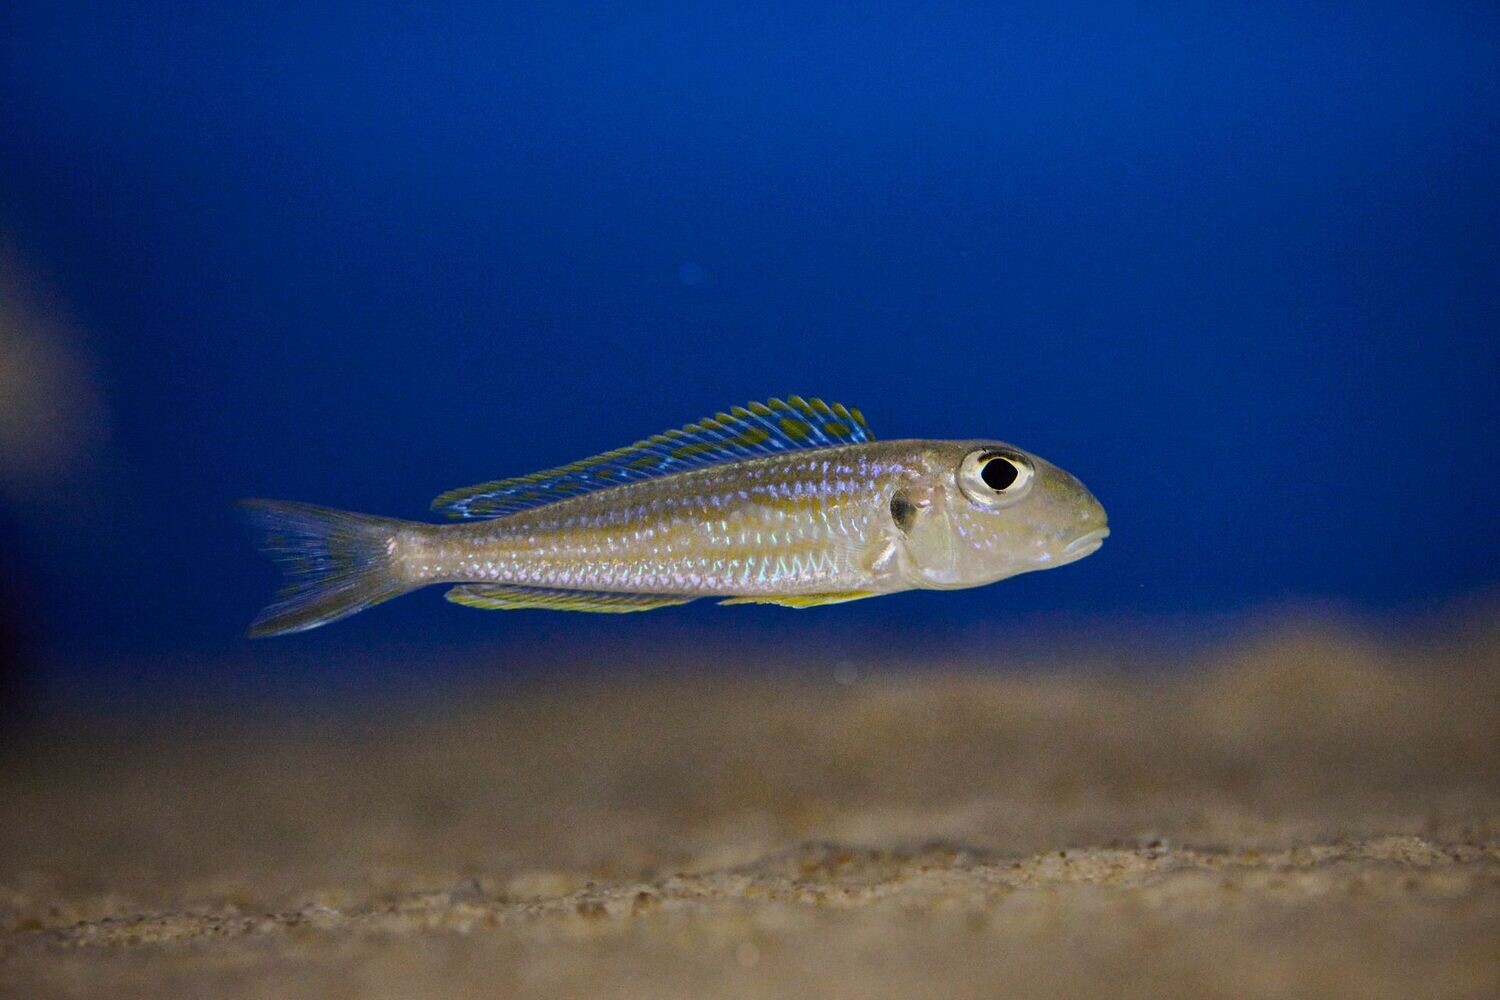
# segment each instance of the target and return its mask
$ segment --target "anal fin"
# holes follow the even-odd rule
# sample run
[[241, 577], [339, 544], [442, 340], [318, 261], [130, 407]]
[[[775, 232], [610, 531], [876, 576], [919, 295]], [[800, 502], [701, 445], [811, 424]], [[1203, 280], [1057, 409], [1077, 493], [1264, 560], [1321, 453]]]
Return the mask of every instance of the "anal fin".
[[734, 597], [719, 601], [719, 605], [767, 604], [795, 608], [806, 608], [847, 602], [880, 595], [875, 592], [867, 591], [849, 591], [799, 595], [774, 595]]
[[497, 584], [467, 584], [451, 588], [445, 595], [447, 600], [465, 606], [488, 610], [540, 609], [599, 613], [630, 613], [689, 603], [696, 597], [686, 595], [582, 591]]

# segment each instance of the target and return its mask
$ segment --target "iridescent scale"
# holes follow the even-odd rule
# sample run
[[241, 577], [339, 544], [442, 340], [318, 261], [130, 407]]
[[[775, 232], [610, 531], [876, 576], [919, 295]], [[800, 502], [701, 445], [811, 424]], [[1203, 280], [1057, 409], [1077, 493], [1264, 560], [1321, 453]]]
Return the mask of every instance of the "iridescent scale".
[[916, 469], [920, 454], [909, 441], [832, 446], [725, 463], [587, 493], [493, 520], [444, 528], [413, 547], [408, 572], [426, 582], [484, 583], [609, 593], [740, 596], [817, 594], [881, 589], [871, 570], [872, 555], [886, 542], [891, 526], [888, 500], [900, 479]]

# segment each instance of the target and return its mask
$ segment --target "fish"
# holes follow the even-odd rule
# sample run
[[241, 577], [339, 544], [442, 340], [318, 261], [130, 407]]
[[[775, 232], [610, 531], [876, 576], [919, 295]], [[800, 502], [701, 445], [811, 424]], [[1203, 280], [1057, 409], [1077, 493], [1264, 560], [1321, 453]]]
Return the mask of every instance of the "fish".
[[282, 590], [248, 627], [252, 638], [297, 633], [333, 622], [419, 588], [448, 584], [447, 599], [465, 607], [496, 610], [542, 609], [604, 613], [642, 612], [714, 597], [724, 605], [764, 604], [803, 609], [919, 589], [944, 590], [973, 587], [1079, 560], [1097, 550], [1109, 532], [1105, 509], [1076, 477], [1030, 452], [996, 440], [876, 440], [859, 408], [794, 395], [746, 404], [607, 452], [547, 470], [445, 492], [432, 501], [432, 510], [462, 523], [438, 524], [359, 514], [306, 503], [253, 499], [240, 502], [286, 577]]

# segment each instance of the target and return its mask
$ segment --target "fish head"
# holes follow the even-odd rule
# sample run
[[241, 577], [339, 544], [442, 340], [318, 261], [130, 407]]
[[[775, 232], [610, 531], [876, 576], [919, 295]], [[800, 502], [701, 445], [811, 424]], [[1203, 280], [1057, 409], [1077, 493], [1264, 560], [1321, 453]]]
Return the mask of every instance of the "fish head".
[[892, 497], [892, 513], [904, 550], [903, 571], [911, 585], [928, 589], [952, 589], [981, 585], [1021, 573], [1064, 565], [1095, 552], [1109, 533], [1105, 511], [1087, 488], [1070, 473], [1013, 445], [995, 441], [933, 442], [924, 449], [925, 474]]

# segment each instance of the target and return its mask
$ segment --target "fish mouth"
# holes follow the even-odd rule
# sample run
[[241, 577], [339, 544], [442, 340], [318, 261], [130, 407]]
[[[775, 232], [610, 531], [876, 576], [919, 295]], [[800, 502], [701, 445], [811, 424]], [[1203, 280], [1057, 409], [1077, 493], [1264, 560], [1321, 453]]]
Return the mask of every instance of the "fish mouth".
[[1103, 541], [1110, 533], [1109, 529], [1105, 527], [1086, 533], [1070, 541], [1062, 550], [1061, 557], [1069, 561], [1080, 559], [1094, 552], [1102, 545]]

